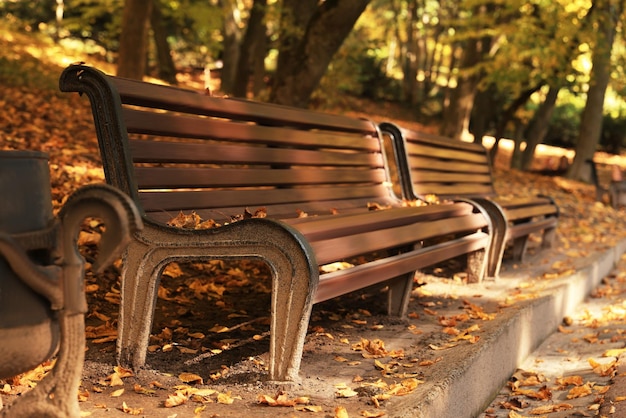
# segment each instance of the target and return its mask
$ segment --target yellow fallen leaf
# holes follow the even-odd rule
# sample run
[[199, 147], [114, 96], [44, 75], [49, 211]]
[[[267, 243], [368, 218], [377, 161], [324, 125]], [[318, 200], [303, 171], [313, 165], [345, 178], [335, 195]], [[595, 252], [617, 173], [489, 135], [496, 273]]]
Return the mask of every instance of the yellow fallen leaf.
[[182, 373], [178, 376], [181, 381], [185, 383], [194, 383], [203, 384], [203, 380], [202, 377], [196, 374], [184, 372], [185, 373]]
[[583, 384], [583, 379], [581, 376], [575, 375], [577, 376], [571, 376], [559, 378], [556, 379], [556, 383], [560, 386], [563, 387], [571, 385], [578, 386], [584, 385]]
[[164, 401], [164, 405], [166, 408], [170, 408], [182, 405], [183, 404], [188, 400], [188, 396], [182, 392], [178, 391], [173, 394], [167, 396], [169, 397]]
[[302, 412], [312, 412], [316, 413], [324, 411], [323, 410], [322, 406], [314, 405], [297, 405], [293, 408], [297, 411]]
[[575, 387], [569, 391], [566, 397], [568, 399], [573, 399], [582, 397], [587, 396], [592, 394], [592, 389], [593, 383], [589, 382], [588, 382], [584, 384], [585, 385]]
[[612, 349], [608, 350], [603, 353], [603, 357], [618, 357], [623, 354], [626, 353], [626, 348], [621, 348], [619, 349]]
[[353, 390], [344, 383], [340, 383], [335, 385], [336, 391], [335, 393], [336, 397], [341, 398], [346, 398], [353, 397], [358, 395], [358, 393]]
[[338, 406], [337, 408], [336, 406], [334, 413], [335, 413], [334, 418], [349, 418], [349, 416], [347, 410], [342, 406]]
[[616, 370], [617, 364], [617, 360], [607, 363], [600, 363], [595, 361], [594, 359], [590, 358], [588, 361], [592, 368], [594, 372], [602, 376], [609, 376], [613, 374]]
[[217, 402], [221, 404], [224, 404], [229, 405], [233, 403], [234, 403], [235, 397], [231, 396], [230, 392], [226, 393], [219, 393], [217, 396]]
[[134, 415], [139, 415], [143, 414], [143, 408], [131, 408], [125, 403], [127, 402], [123, 402], [121, 410], [125, 413], [127, 414]]
[[531, 410], [530, 413], [532, 415], [539, 415], [568, 410], [573, 408], [573, 405], [566, 403], [559, 403], [561, 404], [546, 405], [537, 407]]
[[365, 410], [364, 410], [360, 412], [360, 415], [367, 418], [377, 418], [382, 417], [386, 415], [386, 413], [382, 411], [376, 411], [372, 412]]
[[116, 390], [113, 392], [112, 392], [110, 396], [113, 397], [117, 397], [121, 396], [124, 392], [124, 388]]

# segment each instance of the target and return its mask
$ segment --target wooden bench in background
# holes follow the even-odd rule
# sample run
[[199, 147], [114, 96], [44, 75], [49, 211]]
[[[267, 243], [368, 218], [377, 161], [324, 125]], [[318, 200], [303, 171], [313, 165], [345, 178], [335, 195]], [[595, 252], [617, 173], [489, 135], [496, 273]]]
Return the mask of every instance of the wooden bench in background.
[[[118, 330], [118, 362], [136, 367], [144, 365], [161, 272], [169, 261], [250, 257], [266, 261], [273, 272], [269, 377], [273, 380], [293, 380], [297, 377], [312, 304], [373, 285], [387, 285], [389, 314], [405, 315], [416, 269], [467, 254], [469, 280], [478, 281], [484, 275], [491, 230], [489, 218], [474, 205], [462, 201], [438, 205], [408, 206], [391, 194], [378, 128], [370, 121], [236, 99], [211, 97], [198, 92], [113, 77], [87, 66], [69, 66], [60, 78], [61, 91], [86, 93], [91, 103], [106, 181], [131, 196], [141, 211], [146, 229], [136, 234], [124, 257]], [[224, 226], [203, 230], [180, 229], [165, 225], [181, 211], [194, 211], [204, 219], [213, 219]], [[320, 266], [340, 261], [348, 261], [365, 254], [376, 254], [361, 265], [320, 275]], [[262, 207], [266, 217], [231, 221], [231, 217]], [[388, 209], [371, 210], [372, 205]]]
[[391, 123], [381, 123], [380, 128], [383, 135], [389, 137], [393, 144], [396, 161], [402, 180], [404, 198], [409, 199], [419, 199], [426, 195], [433, 194], [440, 198], [469, 198], [480, 205], [490, 214], [494, 227], [493, 246], [489, 253], [488, 275], [496, 277], [499, 273], [506, 244], [511, 243], [514, 260], [521, 260], [527, 248], [529, 234], [542, 232], [542, 247], [550, 247], [554, 240], [559, 211], [552, 198], [545, 196], [521, 196], [505, 199], [499, 196], [494, 188], [492, 168], [487, 150], [480, 144], [457, 141], [441, 136], [405, 129]]

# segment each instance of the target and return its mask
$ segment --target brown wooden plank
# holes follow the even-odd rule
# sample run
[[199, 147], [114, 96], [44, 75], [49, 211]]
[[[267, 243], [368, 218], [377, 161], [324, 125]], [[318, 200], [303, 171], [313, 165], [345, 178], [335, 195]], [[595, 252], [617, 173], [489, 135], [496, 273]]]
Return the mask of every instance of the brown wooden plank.
[[466, 183], [489, 184], [491, 183], [491, 176], [484, 174], [462, 173], [456, 173], [432, 171], [423, 169], [418, 170], [412, 170], [411, 174], [412, 176], [412, 180], [417, 183], [427, 182], [448, 183]]
[[359, 166], [382, 167], [384, 163], [382, 154], [373, 152], [369, 153], [339, 152], [328, 150], [308, 150], [284, 148], [272, 148], [259, 146], [222, 144], [214, 142], [208, 143], [188, 143], [161, 141], [131, 140], [130, 147], [134, 162], [144, 163], [148, 162], [161, 163], [195, 163], [218, 164], [283, 164], [319, 166], [331, 165], [338, 166]]
[[335, 148], [376, 151], [380, 151], [380, 143], [377, 136], [367, 135], [355, 135], [346, 133], [318, 130], [305, 131], [288, 127], [280, 127], [264, 126], [212, 118], [204, 118], [165, 113], [141, 111], [127, 107], [124, 111], [124, 119], [129, 133], [137, 133], [151, 135], [176, 137], [183, 138], [236, 140], [267, 145], [284, 145], [317, 148]]
[[300, 218], [285, 221], [297, 229], [311, 241], [316, 241], [364, 232], [372, 231], [410, 224], [417, 222], [425, 222], [440, 219], [471, 215], [473, 209], [471, 205], [461, 202], [451, 204], [432, 205], [420, 207], [399, 207], [383, 210], [369, 211], [357, 214], [353, 213], [347, 214], [340, 213], [330, 216]]
[[386, 175], [383, 169], [376, 170], [308, 169], [273, 169], [269, 167], [262, 169], [240, 168], [187, 168], [137, 167], [135, 170], [137, 183], [140, 189], [157, 188], [204, 188], [271, 186], [280, 187], [284, 186], [338, 184], [352, 183], [357, 185], [367, 183], [379, 184], [385, 181]]
[[375, 135], [377, 130], [374, 124], [367, 120], [311, 111], [290, 107], [236, 99], [211, 97], [197, 92], [174, 87], [143, 83], [137, 81], [114, 77], [109, 77], [110, 81], [117, 87], [124, 103], [140, 106], [151, 107], [155, 106], [175, 111], [252, 121], [263, 124], [282, 125], [310, 128], [329, 128], [341, 131], [361, 132]]
[[504, 208], [512, 210], [513, 209], [526, 207], [530, 206], [545, 205], [553, 205], [552, 200], [546, 197], [536, 196], [530, 196], [524, 197], [516, 196], [509, 199], [505, 199], [501, 197], [493, 199]]
[[406, 145], [406, 151], [409, 156], [427, 156], [434, 159], [437, 158], [447, 160], [454, 160], [462, 162], [469, 162], [483, 164], [488, 164], [486, 154], [470, 152], [453, 148], [448, 148], [429, 146], [414, 143]]
[[457, 196], [461, 197], [476, 196], [487, 197], [493, 195], [493, 190], [491, 185], [474, 185], [471, 187], [465, 184], [454, 184], [452, 185], [440, 183], [434, 183], [418, 184], [414, 183], [413, 191], [418, 195], [433, 194], [444, 197], [453, 197]]
[[556, 217], [550, 217], [534, 221], [522, 223], [510, 226], [507, 230], [507, 239], [513, 239], [530, 235], [532, 233], [538, 232], [547, 229], [556, 227], [558, 222]]
[[319, 284], [314, 299], [314, 303], [318, 303], [344, 294], [353, 291], [385, 281], [455, 257], [485, 248], [489, 242], [489, 236], [481, 231], [455, 240], [449, 241], [414, 251], [380, 259], [347, 269], [321, 275]]
[[[253, 204], [238, 206], [203, 209], [186, 209], [182, 211], [187, 215], [194, 211], [204, 220], [211, 219], [221, 223], [228, 221], [234, 216], [241, 216], [246, 212], [253, 213], [258, 210], [262, 210], [268, 218], [276, 219], [290, 223], [308, 219], [318, 219], [330, 215], [334, 217], [343, 215], [350, 216], [372, 212], [367, 208], [374, 200], [380, 204], [391, 203], [391, 199], [380, 196], [374, 199], [370, 198], [327, 201], [314, 201], [265, 205]], [[166, 223], [178, 214], [180, 210], [157, 210], [145, 212], [148, 218], [160, 223]]]
[[426, 156], [410, 156], [408, 161], [411, 169], [429, 169], [443, 172], [480, 173], [491, 175], [491, 171], [489, 166], [484, 164], [471, 163], [467, 163], [451, 160], [434, 159]]
[[517, 220], [529, 218], [537, 216], [555, 215], [557, 212], [555, 205], [539, 205], [541, 206], [526, 207], [518, 209], [505, 209], [505, 213], [506, 217], [509, 221], [517, 221]]
[[411, 144], [412, 143], [430, 145], [437, 147], [446, 147], [466, 150], [474, 153], [485, 154], [487, 150], [480, 144], [471, 142], [456, 140], [446, 137], [440, 135], [412, 130], [400, 128], [406, 141]]
[[486, 221], [482, 214], [477, 213], [466, 216], [454, 217], [411, 224], [382, 230], [371, 231], [352, 235], [312, 242], [312, 246], [319, 264], [325, 264], [351, 257], [377, 251], [385, 248], [389, 249], [403, 246], [431, 238], [471, 231], [474, 232], [486, 226]]
[[210, 208], [244, 206], [260, 206], [276, 204], [293, 204], [302, 203], [301, 207], [306, 207], [306, 202], [315, 201], [327, 201], [366, 198], [374, 200], [379, 197], [384, 198], [388, 196], [388, 190], [384, 185], [378, 186], [318, 187], [289, 188], [277, 189], [276, 188], [245, 190], [180, 191], [174, 192], [165, 190], [159, 191], [141, 192], [139, 198], [141, 203], [146, 211], [163, 211], [196, 210]]

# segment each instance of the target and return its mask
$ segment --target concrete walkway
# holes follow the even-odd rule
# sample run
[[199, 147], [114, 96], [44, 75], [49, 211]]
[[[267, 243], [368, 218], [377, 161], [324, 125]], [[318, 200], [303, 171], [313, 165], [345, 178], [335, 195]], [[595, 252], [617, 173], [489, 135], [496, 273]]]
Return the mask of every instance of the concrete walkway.
[[[589, 345], [579, 352], [571, 345], [571, 335], [556, 332], [564, 318], [583, 313], [593, 305], [595, 310], [600, 310], [611, 301], [602, 299], [585, 302], [589, 294], [600, 285], [602, 279], [611, 275], [626, 249], [626, 241], [622, 241], [611, 249], [595, 255], [585, 266], [568, 275], [552, 281], [543, 288], [536, 290], [537, 294], [526, 303], [518, 303], [511, 309], [506, 309], [491, 321], [485, 324], [480, 342], [467, 350], [457, 350], [455, 359], [447, 358], [441, 365], [442, 369], [432, 375], [417, 391], [393, 404], [393, 408], [387, 408], [388, 416], [395, 417], [457, 418], [466, 417], [510, 417], [510, 410], [500, 408], [500, 403], [508, 399], [510, 392], [506, 383], [517, 370], [536, 370], [545, 377], [547, 386], [554, 385], [554, 379], [566, 374], [566, 368], [554, 365], [565, 361], [576, 370], [592, 372], [587, 357], [600, 358], [607, 347], [624, 347], [623, 339], [611, 345]], [[508, 271], [489, 287], [494, 292], [503, 292], [508, 285], [519, 286], [515, 271]], [[594, 404], [595, 399], [581, 398], [576, 404], [583, 409]], [[570, 410], [561, 415], [551, 414], [550, 417], [577, 416]], [[530, 415], [525, 407], [515, 411], [522, 416]], [[561, 402], [561, 392], [553, 396], [553, 402]], [[594, 416], [593, 410], [588, 410], [584, 416]], [[572, 354], [576, 357], [577, 361], [571, 361]], [[605, 382], [596, 384], [606, 385], [609, 379]], [[546, 404], [538, 402], [537, 406]]]
[[[622, 257], [613, 271], [607, 275], [586, 300], [576, 306], [575, 310], [568, 313], [558, 331], [549, 336], [517, 369], [507, 384], [503, 386], [494, 400], [479, 417], [484, 418], [502, 418], [514, 416], [535, 416], [540, 415], [558, 418], [581, 416], [626, 417], [626, 368], [623, 363], [626, 337], [626, 257]], [[610, 267], [611, 256], [599, 261], [598, 270], [604, 276], [605, 269]]]

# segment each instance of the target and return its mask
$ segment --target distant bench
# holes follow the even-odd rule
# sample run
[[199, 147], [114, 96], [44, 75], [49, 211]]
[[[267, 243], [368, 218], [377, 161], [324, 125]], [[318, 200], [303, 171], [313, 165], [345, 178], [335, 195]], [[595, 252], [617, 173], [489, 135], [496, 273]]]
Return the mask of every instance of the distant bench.
[[[144, 364], [161, 273], [167, 262], [192, 259], [253, 258], [264, 260], [273, 272], [269, 376], [274, 380], [293, 380], [297, 377], [312, 304], [373, 285], [388, 285], [388, 312], [400, 316], [406, 313], [415, 270], [460, 256], [467, 256], [469, 282], [483, 279], [492, 230], [488, 217], [476, 206], [466, 202], [450, 202], [438, 205], [407, 206], [392, 196], [378, 129], [371, 121], [236, 99], [211, 97], [197, 92], [109, 76], [91, 67], [70, 65], [60, 77], [61, 91], [86, 93], [91, 103], [106, 180], [132, 197], [141, 211], [146, 228], [137, 234], [125, 253], [118, 330], [118, 361], [138, 367]], [[192, 212], [225, 225], [205, 230], [176, 229], [165, 224], [181, 211]], [[330, 273], [320, 274], [320, 266], [364, 257], [364, 263]], [[251, 218], [230, 222], [232, 217], [263, 207], [264, 218]]]
[[416, 199], [431, 194], [444, 198], [470, 198], [484, 208], [490, 215], [494, 227], [493, 246], [489, 252], [489, 262], [487, 274], [494, 277], [499, 274], [503, 255], [507, 243], [512, 244], [512, 253], [514, 260], [521, 260], [526, 251], [529, 237], [532, 233], [542, 233], [542, 247], [549, 247], [553, 244], [558, 220], [559, 210], [553, 199], [546, 196], [529, 196], [520, 194], [512, 198], [505, 198], [497, 195], [493, 182], [492, 168], [487, 150], [480, 144], [457, 141], [437, 135], [405, 129], [390, 123], [381, 123], [380, 128], [383, 135], [388, 135], [393, 144], [406, 199]]

